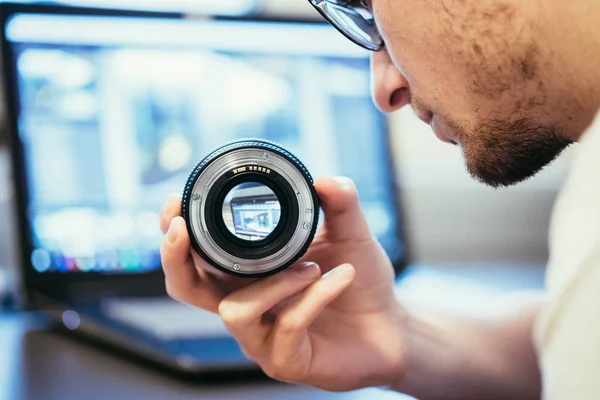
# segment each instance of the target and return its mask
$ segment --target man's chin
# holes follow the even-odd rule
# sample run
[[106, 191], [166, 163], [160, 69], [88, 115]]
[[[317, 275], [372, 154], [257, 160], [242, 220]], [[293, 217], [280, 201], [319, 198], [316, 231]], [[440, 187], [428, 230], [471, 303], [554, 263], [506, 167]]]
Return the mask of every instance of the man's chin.
[[556, 159], [572, 142], [557, 134], [552, 130], [544, 128], [531, 129], [524, 130], [506, 129], [486, 130], [479, 130], [476, 136], [466, 135], [462, 137], [461, 143], [468, 172], [477, 180], [491, 187], [498, 188], [513, 186], [523, 182], [535, 176]]
[[491, 169], [488, 166], [483, 168], [477, 165], [473, 165], [467, 161], [467, 170], [474, 179], [485, 185], [496, 189], [509, 187], [517, 185], [537, 175], [543, 168], [533, 172], [523, 173], [517, 173], [514, 171], [505, 171], [499, 168]]

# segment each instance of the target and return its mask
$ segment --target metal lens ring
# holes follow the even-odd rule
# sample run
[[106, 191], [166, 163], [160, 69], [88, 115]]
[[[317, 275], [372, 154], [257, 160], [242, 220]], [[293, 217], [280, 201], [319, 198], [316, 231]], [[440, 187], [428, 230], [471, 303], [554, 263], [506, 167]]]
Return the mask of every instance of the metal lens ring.
[[320, 203], [313, 185], [313, 179], [305, 167], [293, 154], [273, 142], [255, 139], [245, 139], [228, 143], [214, 151], [198, 164], [188, 179], [183, 194], [182, 211], [194, 250], [208, 263], [222, 271], [236, 276], [261, 277], [273, 274], [290, 266], [303, 256], [314, 238], [318, 223]]

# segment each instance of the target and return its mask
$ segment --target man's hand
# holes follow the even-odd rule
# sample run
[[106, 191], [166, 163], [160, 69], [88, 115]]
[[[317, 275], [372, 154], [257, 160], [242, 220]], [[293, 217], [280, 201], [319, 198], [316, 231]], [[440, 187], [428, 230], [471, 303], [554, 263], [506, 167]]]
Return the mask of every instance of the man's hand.
[[161, 250], [168, 294], [173, 298], [219, 314], [247, 356], [259, 364], [268, 375], [278, 380], [309, 385], [332, 391], [346, 391], [365, 387], [386, 385], [402, 376], [405, 370], [403, 339], [404, 313], [394, 295], [394, 271], [386, 253], [372, 236], [360, 207], [357, 191], [350, 179], [319, 179], [315, 185], [322, 202], [325, 221], [305, 257], [290, 269], [259, 281], [228, 276], [207, 265], [191, 248], [185, 222], [180, 216], [182, 199], [172, 198], [161, 213], [161, 227], [166, 233]]

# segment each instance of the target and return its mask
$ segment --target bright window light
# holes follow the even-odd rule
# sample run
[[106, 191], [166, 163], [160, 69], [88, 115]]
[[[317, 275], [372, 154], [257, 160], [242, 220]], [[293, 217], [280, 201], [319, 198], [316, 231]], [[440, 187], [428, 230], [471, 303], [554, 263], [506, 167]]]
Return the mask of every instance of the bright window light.
[[[256, 6], [256, 0], [155, 0], [59, 0], [54, 3], [58, 3], [77, 6], [83, 6], [101, 8], [124, 9], [131, 9], [153, 11], [192, 13], [224, 15], [238, 15], [245, 14], [253, 10]], [[25, 3], [34, 1], [20, 1]]]

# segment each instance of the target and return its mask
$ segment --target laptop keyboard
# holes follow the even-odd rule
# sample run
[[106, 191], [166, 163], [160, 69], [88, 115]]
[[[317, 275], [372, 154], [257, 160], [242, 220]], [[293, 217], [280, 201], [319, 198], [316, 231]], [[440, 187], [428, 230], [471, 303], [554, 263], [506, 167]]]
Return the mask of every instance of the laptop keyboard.
[[219, 316], [194, 307], [177, 302], [168, 298], [148, 299], [113, 299], [102, 301], [102, 311], [105, 316], [121, 323], [137, 329], [164, 341], [175, 340], [210, 338], [216, 338], [230, 336]]

